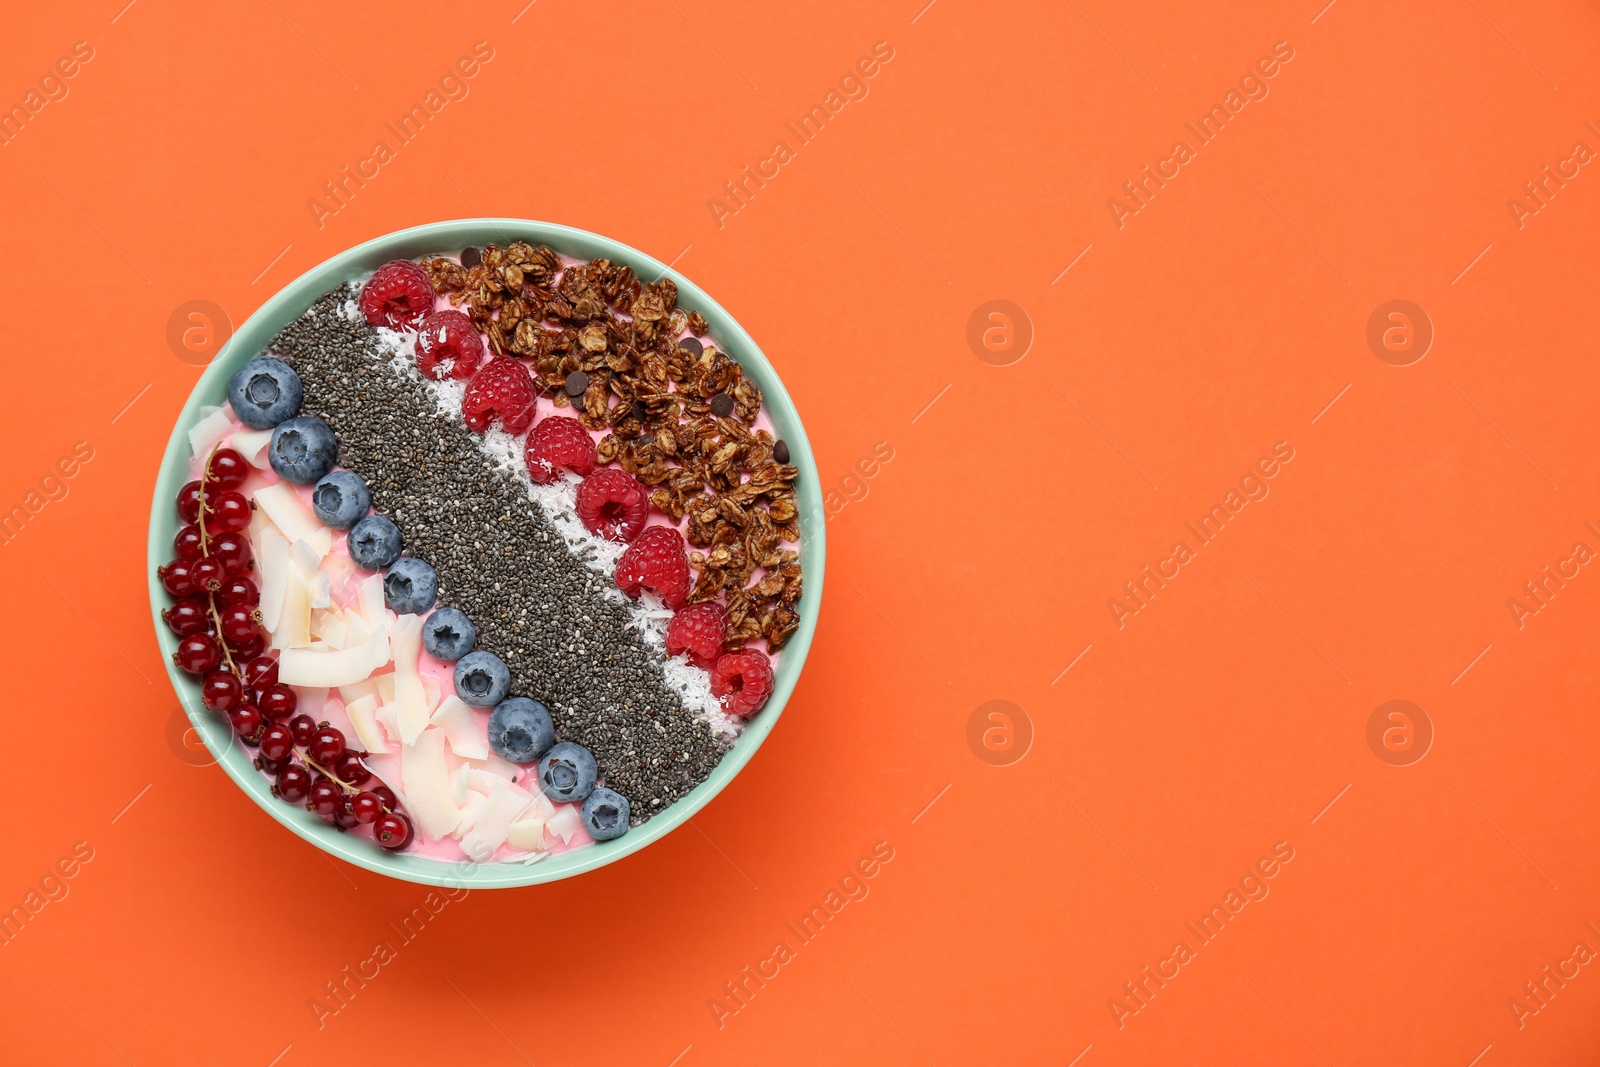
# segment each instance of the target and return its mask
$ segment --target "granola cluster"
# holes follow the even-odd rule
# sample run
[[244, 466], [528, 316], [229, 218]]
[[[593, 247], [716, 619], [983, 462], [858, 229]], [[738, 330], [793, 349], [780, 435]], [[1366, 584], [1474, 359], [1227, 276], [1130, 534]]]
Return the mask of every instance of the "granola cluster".
[[555, 251], [518, 241], [504, 249], [491, 245], [454, 261], [438, 257], [423, 262], [436, 290], [467, 311], [497, 354], [524, 358], [540, 390], [592, 431], [608, 431], [597, 447], [601, 464], [617, 464], [651, 488], [651, 504], [685, 524], [695, 576], [689, 602], [724, 599], [730, 622], [725, 647], [732, 650], [761, 637], [773, 651], [782, 647], [797, 628], [802, 582], [799, 554], [793, 547], [800, 535], [794, 485], [799, 470], [787, 463], [786, 447], [755, 425], [764, 398], [736, 361], [702, 340], [708, 327], [701, 315], [679, 308], [677, 288], [670, 279], [644, 284], [629, 267], [598, 259], [564, 268]]

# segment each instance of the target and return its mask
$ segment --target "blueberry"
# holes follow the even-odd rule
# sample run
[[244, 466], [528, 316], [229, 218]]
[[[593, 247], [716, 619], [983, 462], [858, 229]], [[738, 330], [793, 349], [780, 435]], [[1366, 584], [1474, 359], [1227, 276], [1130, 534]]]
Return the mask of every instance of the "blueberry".
[[479, 650], [468, 653], [458, 661], [454, 675], [454, 682], [457, 695], [469, 705], [481, 708], [493, 707], [506, 698], [510, 685], [510, 676], [508, 668], [500, 658], [491, 653]]
[[552, 801], [561, 802], [579, 801], [588, 796], [594, 788], [597, 775], [596, 761], [588, 749], [573, 742], [561, 742], [549, 749], [538, 763], [539, 776], [544, 792]]
[[366, 514], [370, 506], [370, 495], [364, 480], [352, 471], [338, 470], [327, 475], [317, 482], [312, 494], [313, 508], [318, 518], [327, 526], [337, 529], [347, 529]]
[[446, 607], [438, 610], [429, 615], [423, 624], [422, 637], [423, 644], [428, 653], [438, 659], [452, 661], [458, 660], [471, 651], [475, 643], [475, 627], [464, 613], [454, 607]]
[[488, 742], [494, 752], [510, 762], [522, 764], [532, 763], [554, 744], [555, 738], [551, 717], [547, 708], [538, 701], [519, 696], [506, 699], [496, 705], [489, 718], [488, 731]]
[[596, 787], [582, 803], [581, 818], [586, 830], [597, 841], [609, 840], [624, 835], [629, 828], [630, 804], [625, 797], [606, 787]]
[[282, 360], [270, 357], [255, 357], [230, 377], [227, 389], [229, 400], [238, 418], [246, 425], [255, 429], [269, 429], [299, 413], [303, 394], [302, 383], [297, 373]]
[[406, 556], [395, 561], [386, 572], [383, 585], [386, 605], [398, 614], [419, 614], [429, 611], [437, 601], [438, 583], [436, 572], [431, 565], [416, 557]]
[[306, 485], [316, 483], [331, 470], [338, 456], [338, 442], [331, 428], [322, 419], [315, 417], [298, 417], [282, 421], [275, 427], [269, 449], [269, 458], [273, 470], [286, 481]]
[[372, 571], [385, 569], [399, 558], [402, 544], [400, 532], [393, 522], [385, 516], [371, 515], [358, 520], [350, 530], [347, 539], [347, 549], [353, 561], [361, 568]]

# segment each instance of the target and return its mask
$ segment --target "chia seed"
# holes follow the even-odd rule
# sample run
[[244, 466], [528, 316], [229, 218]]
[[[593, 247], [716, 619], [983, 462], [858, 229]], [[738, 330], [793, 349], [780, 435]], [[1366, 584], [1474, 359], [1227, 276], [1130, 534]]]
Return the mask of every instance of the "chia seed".
[[397, 374], [378, 350], [376, 332], [363, 321], [346, 319], [341, 309], [357, 292], [349, 284], [323, 296], [306, 314], [280, 331], [269, 348], [298, 371], [304, 387], [303, 414], [323, 417], [340, 438], [339, 463], [366, 479], [376, 512], [390, 516], [403, 533], [404, 553], [425, 559], [439, 574], [439, 604], [462, 608], [478, 627], [477, 646], [501, 656], [511, 671], [513, 693], [539, 699], [550, 708], [558, 739], [579, 742], [593, 751], [606, 785], [629, 798], [634, 826], [646, 821], [704, 781], [727, 749], [664, 682], [661, 659], [629, 625], [623, 608], [605, 597], [606, 579], [575, 558], [540, 508], [513, 479], [493, 467], [464, 423], [440, 415], [423, 385]]

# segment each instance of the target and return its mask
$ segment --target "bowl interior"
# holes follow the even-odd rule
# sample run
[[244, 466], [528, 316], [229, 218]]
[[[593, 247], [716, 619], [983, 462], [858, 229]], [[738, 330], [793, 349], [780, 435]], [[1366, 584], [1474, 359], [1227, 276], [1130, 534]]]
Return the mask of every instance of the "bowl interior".
[[[771, 364], [737, 321], [691, 281], [654, 258], [614, 240], [570, 227], [519, 219], [475, 219], [435, 223], [392, 233], [348, 250], [310, 270], [276, 294], [237, 330], [196, 383], [169, 440], [157, 479], [151, 515], [147, 572], [156, 631], [168, 674], [190, 720], [219, 764], [273, 818], [316, 846], [351, 863], [382, 874], [422, 884], [479, 888], [511, 887], [553, 881], [603, 866], [649, 845], [693, 816], [732, 780], [772, 730], [800, 674], [813, 636], [822, 595], [825, 537], [820, 487], [815, 462], [800, 417]], [[709, 334], [761, 388], [774, 429], [790, 446], [791, 462], [800, 469], [796, 495], [801, 515], [801, 559], [807, 588], [800, 602], [800, 622], [778, 665], [773, 694], [706, 781], [661, 814], [619, 838], [529, 864], [451, 864], [402, 853], [386, 854], [369, 841], [344, 835], [301, 806], [284, 803], [271, 794], [269, 781], [252, 766], [252, 754], [234, 739], [228, 726], [200, 704], [198, 682], [171, 663], [177, 640], [158, 615], [170, 600], [155, 576], [155, 568], [169, 558], [179, 523], [173, 501], [188, 476], [189, 447], [186, 435], [203, 405], [223, 403], [227, 378], [248, 359], [264, 350], [281, 328], [304, 313], [323, 293], [392, 259], [455, 253], [468, 246], [506, 245], [519, 239], [583, 259], [603, 257], [628, 265], [645, 281], [673, 278], [683, 307], [699, 311], [709, 324]]]

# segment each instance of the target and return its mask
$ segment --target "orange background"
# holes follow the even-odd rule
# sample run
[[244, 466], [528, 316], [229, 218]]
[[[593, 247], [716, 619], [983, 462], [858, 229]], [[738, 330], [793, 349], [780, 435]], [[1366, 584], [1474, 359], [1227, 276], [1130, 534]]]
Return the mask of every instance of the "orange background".
[[[80, 40], [94, 55], [0, 152], [10, 317], [0, 507], [19, 505], [81, 440], [94, 456], [0, 551], [10, 610], [0, 617], [0, 787], [7, 827], [0, 906], [18, 904], [81, 841], [94, 856], [0, 952], [0, 1061], [88, 1063], [842, 1063], [1408, 1063], [1451, 1066], [1590, 1062], [1600, 1050], [1600, 975], [1587, 965], [1521, 1026], [1506, 1002], [1600, 927], [1594, 655], [1600, 579], [1588, 565], [1520, 629], [1506, 602], [1600, 526], [1594, 243], [1600, 232], [1600, 178], [1586, 165], [1522, 224], [1507, 202], [1581, 140], [1600, 150], [1600, 12], [1572, 0], [1191, 4], [901, 2], [831, 8], [668, 0], [431, 5], [109, 1], [14, 8], [0, 37], [0, 103], [18, 102]], [[191, 299], [220, 304], [236, 325], [296, 274], [357, 241], [420, 222], [480, 214], [538, 217], [604, 232], [676, 263], [744, 322], [782, 373], [806, 420], [827, 489], [856, 496], [829, 521], [829, 589], [807, 670], [775, 734], [740, 778], [684, 831], [584, 878], [451, 902], [334, 1015], [309, 1007], [427, 894], [329, 860], [280, 829], [183, 744], [145, 606], [144, 525], [157, 458], [204, 356], [168, 346], [168, 317]], [[1106, 604], [1281, 440], [1295, 458], [1120, 630]], [[1294, 58], [1120, 230], [1107, 205], [1281, 40]], [[481, 40], [494, 59], [320, 228], [307, 204]], [[894, 58], [738, 212], [718, 219], [708, 204], [882, 40]], [[1294, 859], [1136, 1015], [1107, 1007], [1280, 841]], [[881, 841], [894, 853], [868, 887], [742, 1004], [725, 992]], [[1367, 347], [1367, 317], [1392, 298], [1423, 307], [1437, 335], [1423, 360], [1397, 368]], [[1394, 767], [1367, 745], [1367, 719], [1394, 698], [1419, 704], [1436, 734], [1422, 761]], [[968, 317], [992, 298], [1020, 305], [1035, 334], [1021, 361], [994, 367], [966, 343]], [[969, 746], [968, 719], [991, 699], [1023, 708], [1033, 740], [1019, 761], [1021, 729]], [[870, 480], [844, 481], [882, 440], [895, 454]]]

